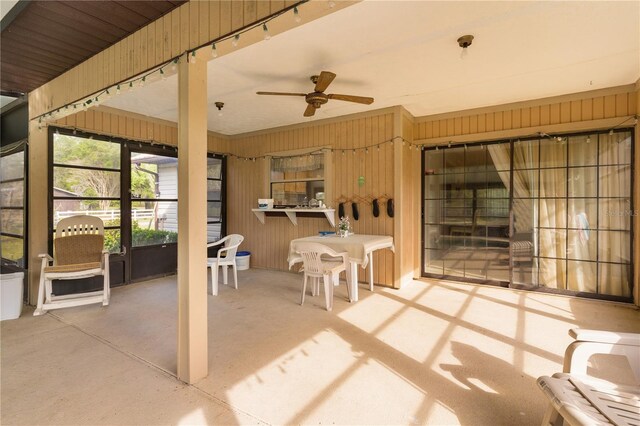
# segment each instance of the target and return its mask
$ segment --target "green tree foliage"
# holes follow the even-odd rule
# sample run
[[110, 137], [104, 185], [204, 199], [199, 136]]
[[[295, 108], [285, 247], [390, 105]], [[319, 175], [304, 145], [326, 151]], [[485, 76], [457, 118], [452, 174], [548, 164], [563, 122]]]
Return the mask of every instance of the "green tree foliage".
[[[54, 162], [58, 164], [107, 168], [119, 170], [120, 166], [121, 144], [67, 135], [55, 135]], [[81, 197], [120, 197], [120, 175], [116, 172], [76, 169], [57, 167], [54, 174], [54, 186], [74, 193]], [[153, 175], [139, 171], [132, 167], [131, 181], [132, 193], [143, 198], [152, 198], [155, 191], [155, 179]], [[105, 200], [87, 200], [83, 203], [90, 209], [97, 209], [104, 210], [117, 207], [114, 202]], [[152, 170], [157, 169], [156, 165], [145, 165], [146, 169]]]

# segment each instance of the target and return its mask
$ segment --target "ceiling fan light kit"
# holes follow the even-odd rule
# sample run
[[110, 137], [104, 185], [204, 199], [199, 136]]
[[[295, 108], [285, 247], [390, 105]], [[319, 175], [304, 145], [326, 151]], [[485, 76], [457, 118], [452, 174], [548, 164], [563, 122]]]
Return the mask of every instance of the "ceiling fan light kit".
[[332, 99], [363, 104], [369, 105], [374, 102], [374, 98], [350, 95], [336, 94], [325, 94], [324, 92], [335, 78], [337, 74], [327, 71], [323, 71], [318, 75], [314, 75], [310, 77], [311, 82], [315, 85], [314, 91], [309, 93], [266, 92], [256, 92], [256, 94], [261, 95], [292, 96], [304, 96], [308, 105], [303, 114], [306, 118], [314, 115], [315, 111]]

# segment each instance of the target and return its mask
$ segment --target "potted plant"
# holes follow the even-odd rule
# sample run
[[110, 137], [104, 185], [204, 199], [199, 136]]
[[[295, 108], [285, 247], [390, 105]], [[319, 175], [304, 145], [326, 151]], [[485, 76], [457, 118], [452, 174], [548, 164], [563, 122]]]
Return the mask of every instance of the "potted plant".
[[337, 226], [338, 230], [338, 236], [342, 237], [346, 237], [352, 234], [351, 231], [351, 227], [348, 216], [345, 216], [341, 217], [339, 222]]

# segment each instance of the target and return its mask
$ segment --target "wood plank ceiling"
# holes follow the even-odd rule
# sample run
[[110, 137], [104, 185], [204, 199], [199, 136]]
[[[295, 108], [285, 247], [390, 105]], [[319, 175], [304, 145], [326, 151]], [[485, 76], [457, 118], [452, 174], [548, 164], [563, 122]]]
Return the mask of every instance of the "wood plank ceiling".
[[22, 4], [25, 0], [20, 1], [21, 10], [14, 16], [7, 15], [2, 21], [2, 31], [0, 37], [0, 90], [6, 94], [14, 94], [27, 93], [42, 85], [151, 22], [169, 12], [188, 0], [118, 1], [97, 0], [91, 1], [54, 1], [48, 0], [32, 1]]

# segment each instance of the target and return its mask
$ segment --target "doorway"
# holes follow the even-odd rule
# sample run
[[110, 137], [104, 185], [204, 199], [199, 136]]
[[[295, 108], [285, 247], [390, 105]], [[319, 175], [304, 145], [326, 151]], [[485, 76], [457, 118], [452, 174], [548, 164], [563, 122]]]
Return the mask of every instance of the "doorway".
[[633, 132], [628, 129], [554, 136], [426, 149], [423, 156], [423, 276], [449, 279], [631, 302], [633, 287], [632, 267], [633, 193]]
[[[112, 287], [151, 278], [175, 273], [177, 268], [177, 151], [175, 147], [141, 143], [71, 130], [50, 128], [50, 149], [49, 228], [49, 252], [52, 251], [56, 224], [64, 217], [83, 214], [101, 217], [105, 226], [105, 249], [110, 252], [110, 279]], [[100, 287], [99, 278], [56, 283], [58, 295], [90, 290]], [[218, 218], [219, 225], [224, 221]]]

